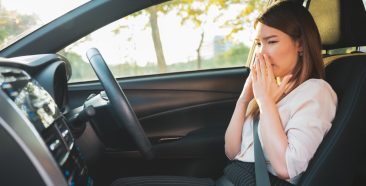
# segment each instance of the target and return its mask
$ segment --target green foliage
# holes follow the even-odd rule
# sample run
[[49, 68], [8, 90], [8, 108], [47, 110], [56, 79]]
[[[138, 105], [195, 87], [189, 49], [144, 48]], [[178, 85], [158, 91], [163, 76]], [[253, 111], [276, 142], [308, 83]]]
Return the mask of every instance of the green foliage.
[[[241, 44], [228, 50], [209, 59], [204, 59], [202, 62], [202, 68], [205, 69], [222, 68], [238, 66], [244, 66], [249, 52], [249, 48], [242, 44]], [[123, 63], [125, 64], [111, 65], [109, 66], [111, 70], [115, 77], [125, 77], [147, 75], [155, 74], [159, 74], [158, 66], [154, 63], [149, 63], [144, 66], [140, 66], [135, 63]], [[60, 54], [68, 58], [71, 63], [72, 69], [78, 69], [75, 71], [73, 71], [72, 77], [70, 82], [86, 81], [91, 80], [95, 80], [96, 76], [93, 71], [90, 65], [83, 60], [78, 54], [70, 52], [65, 53], [60, 51]], [[196, 60], [191, 61], [172, 64], [167, 66], [168, 72], [172, 72], [193, 71], [197, 70]]]
[[[252, 23], [257, 15], [264, 10], [268, 2], [264, 0], [193, 0], [173, 0], [154, 6], [155, 10], [160, 14], [166, 14], [172, 11], [177, 11], [177, 15], [181, 17], [181, 25], [185, 24], [188, 22], [192, 22], [198, 27], [202, 25], [202, 23], [206, 21], [205, 16], [209, 10], [211, 8], [215, 7], [222, 11], [225, 11], [232, 7], [239, 6], [241, 7], [241, 11], [236, 14], [235, 19], [227, 20], [223, 26], [230, 29], [230, 32], [227, 38], [231, 38], [233, 34], [235, 34], [240, 31], [244, 29], [243, 25], [248, 25]], [[129, 16], [124, 18], [127, 19], [139, 16], [143, 14], [145, 15], [148, 14], [148, 9], [136, 12]], [[115, 33], [119, 33], [119, 30], [126, 28], [126, 25], [122, 25], [114, 30]], [[217, 19], [224, 14], [220, 14], [214, 19]]]
[[27, 15], [19, 14], [18, 12], [14, 11], [10, 11], [1, 6], [1, 0], [0, 2], [0, 49], [4, 47], [5, 47], [6, 44], [16, 36], [26, 31], [32, 27], [37, 23], [38, 17], [35, 15]]
[[[204, 59], [202, 62], [202, 68], [205, 69], [222, 68], [238, 66], [244, 66], [249, 52], [249, 48], [242, 44], [241, 44], [228, 50], [209, 59]], [[70, 61], [73, 71], [73, 73], [70, 82], [76, 82], [85, 81], [96, 80], [97, 78], [89, 63], [88, 63], [81, 58], [81, 56], [75, 53], [71, 52], [60, 51], [59, 54], [64, 56]], [[159, 74], [158, 66], [154, 63], [149, 63], [144, 66], [140, 66], [135, 63], [125, 63], [123, 64], [113, 65], [109, 65], [110, 68], [115, 77], [123, 77], [138, 76], [155, 74]], [[191, 61], [172, 64], [167, 66], [168, 72], [173, 72], [192, 71], [197, 70], [196, 60]]]
[[[209, 21], [216, 22], [228, 12], [233, 13], [232, 9], [236, 9], [233, 19], [225, 21], [222, 27], [229, 28], [229, 34], [225, 36], [225, 42], [229, 42], [233, 35], [238, 33], [245, 28], [252, 27], [252, 23], [255, 17], [266, 7], [266, 0], [183, 0], [178, 1], [169, 1], [165, 3], [151, 7], [133, 14], [124, 18], [126, 20], [135, 18], [139, 16], [146, 16], [151, 18], [151, 15], [155, 14], [158, 16], [163, 14], [174, 13], [181, 19], [181, 25], [192, 24], [197, 30], [202, 30], [201, 35], [201, 40], [203, 40], [205, 23]], [[200, 54], [201, 44], [196, 47], [197, 55], [197, 59], [193, 59], [192, 61], [176, 63], [170, 65], [166, 65], [164, 72], [175, 72], [199, 70], [197, 67], [199, 65], [201, 69], [221, 68], [245, 65], [249, 50], [246, 46], [240, 44], [236, 46], [232, 46], [229, 50], [216, 55], [209, 59], [201, 58]], [[134, 62], [126, 62], [126, 63], [110, 66], [112, 73], [117, 77], [123, 77], [154, 74], [158, 74], [162, 71], [156, 63], [149, 63], [144, 66], [140, 66]], [[73, 64], [77, 62], [72, 62], [72, 67], [78, 69], [83, 69], [81, 73], [74, 73], [71, 81], [78, 81], [96, 79], [96, 75], [91, 75], [92, 71], [89, 64], [85, 62], [76, 54], [66, 54], [74, 58], [79, 64]], [[123, 23], [112, 31], [117, 34], [124, 29], [129, 29], [129, 25]], [[207, 15], [211, 8], [219, 11], [218, 15], [211, 20], [206, 20], [213, 17]], [[151, 24], [151, 19], [146, 19], [145, 27], [143, 29], [158, 29], [158, 25], [154, 28]], [[157, 56], [164, 55], [162, 49], [161, 52], [155, 51]], [[155, 36], [154, 42], [160, 41], [160, 36]], [[73, 60], [69, 58], [71, 62]]]
[[330, 50], [329, 49], [328, 54], [332, 55], [341, 54], [351, 53], [352, 51], [356, 51], [356, 47], [350, 47], [348, 48], [342, 48]]
[[72, 72], [72, 76], [71, 77], [70, 82], [78, 82], [83, 81], [96, 80], [97, 78], [90, 64], [83, 60], [81, 56], [78, 54], [74, 52], [70, 51], [66, 52], [67, 51], [63, 50], [59, 52], [59, 54], [67, 58], [71, 65]]
[[249, 52], [249, 48], [242, 44], [239, 45], [234, 47], [225, 52], [222, 53], [208, 60], [204, 60], [203, 64], [203, 68], [205, 69], [220, 68], [238, 66], [244, 66]]
[[253, 24], [256, 17], [262, 12], [263, 12], [267, 4], [267, 1], [259, 0], [248, 0], [244, 1], [240, 0], [229, 0], [225, 3], [239, 5], [243, 6], [240, 12], [236, 15], [235, 19], [229, 20], [227, 20], [223, 26], [223, 27], [228, 28], [230, 29], [230, 33], [226, 36], [229, 39], [233, 37], [233, 35], [243, 30], [247, 27], [253, 27], [252, 23]]

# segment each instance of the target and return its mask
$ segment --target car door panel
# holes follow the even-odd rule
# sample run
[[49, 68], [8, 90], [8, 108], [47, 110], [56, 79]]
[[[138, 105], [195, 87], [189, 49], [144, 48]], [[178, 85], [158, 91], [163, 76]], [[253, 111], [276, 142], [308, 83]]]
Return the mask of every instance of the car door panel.
[[[202, 163], [202, 161], [224, 161], [225, 157], [224, 152], [224, 136], [227, 125], [231, 117], [237, 99], [241, 91], [246, 78], [249, 73], [249, 69], [245, 67], [235, 68], [216, 70], [210, 70], [186, 73], [168, 74], [168, 75], [127, 78], [119, 81], [120, 84], [129, 100], [139, 119], [141, 124], [152, 143], [155, 153], [155, 160], [164, 164], [173, 159], [181, 161], [189, 159], [194, 161], [189, 161], [184, 165], [180, 165], [190, 167]], [[129, 135], [124, 129], [118, 128], [113, 118], [109, 116], [108, 106], [105, 106], [97, 108], [97, 115], [95, 119], [95, 129], [99, 130], [99, 135], [107, 148], [108, 161], [119, 162], [126, 164], [126, 159], [135, 159], [139, 156]], [[97, 83], [90, 83], [88, 84], [74, 84], [69, 86], [69, 100], [75, 105], [81, 105], [88, 95], [94, 93], [98, 93], [102, 87]], [[163, 169], [167, 172], [171, 171], [178, 164], [168, 163], [168, 168]], [[218, 166], [224, 164], [217, 162]], [[149, 164], [144, 164], [140, 166], [146, 166]]]

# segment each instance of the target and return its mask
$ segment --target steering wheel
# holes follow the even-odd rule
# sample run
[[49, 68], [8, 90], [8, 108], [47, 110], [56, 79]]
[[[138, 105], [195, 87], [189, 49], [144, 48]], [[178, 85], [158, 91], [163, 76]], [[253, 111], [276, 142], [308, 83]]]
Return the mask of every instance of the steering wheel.
[[106, 64], [105, 61], [99, 51], [95, 48], [90, 48], [86, 53], [87, 57], [91, 64], [91, 65], [105, 90], [106, 93], [109, 99], [109, 103], [112, 108], [112, 114], [116, 117], [119, 127], [125, 127], [130, 134], [137, 145], [138, 149], [143, 156], [147, 159], [153, 159], [154, 155], [151, 144], [144, 131], [138, 119], [127, 98], [122, 89], [119, 85]]

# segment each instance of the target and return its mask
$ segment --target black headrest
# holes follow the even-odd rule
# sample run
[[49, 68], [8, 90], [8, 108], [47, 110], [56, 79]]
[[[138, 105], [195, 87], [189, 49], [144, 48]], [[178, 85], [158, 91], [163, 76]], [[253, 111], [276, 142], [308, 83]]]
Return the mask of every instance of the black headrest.
[[345, 90], [347, 89], [349, 85], [354, 84], [353, 80], [354, 81], [358, 81], [363, 78], [359, 76], [366, 76], [366, 54], [349, 54], [349, 55], [337, 57], [337, 56], [327, 65], [326, 69], [326, 79], [338, 95], [338, 99], [341, 99]]
[[309, 5], [309, 9], [311, 13], [312, 13], [317, 24], [321, 35], [323, 45], [323, 49], [331, 49], [348, 47], [357, 46], [366, 46], [366, 14], [365, 7], [362, 0], [333, 0], [325, 1], [315, 0], [311, 0]]

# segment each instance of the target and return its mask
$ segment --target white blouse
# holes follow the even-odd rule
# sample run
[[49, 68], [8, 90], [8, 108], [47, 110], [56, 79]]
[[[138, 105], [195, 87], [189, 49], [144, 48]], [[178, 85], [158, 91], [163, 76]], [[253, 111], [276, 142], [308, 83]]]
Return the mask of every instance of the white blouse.
[[[312, 158], [325, 135], [331, 127], [331, 123], [335, 116], [337, 103], [337, 95], [331, 87], [326, 81], [319, 79], [309, 79], [297, 87], [276, 104], [279, 112], [283, 127], [288, 138], [288, 147], [286, 151], [286, 160], [287, 168], [290, 179], [286, 180], [296, 185], [301, 175], [306, 169], [311, 158]], [[246, 162], [254, 162], [253, 129], [253, 118], [249, 117], [244, 122], [242, 137], [241, 151], [235, 158], [235, 159]], [[276, 175], [266, 155], [266, 153], [263, 149], [268, 171], [275, 175]], [[260, 129], [258, 131], [259, 138], [263, 147]], [[261, 121], [259, 119], [259, 125], [261, 125]]]

